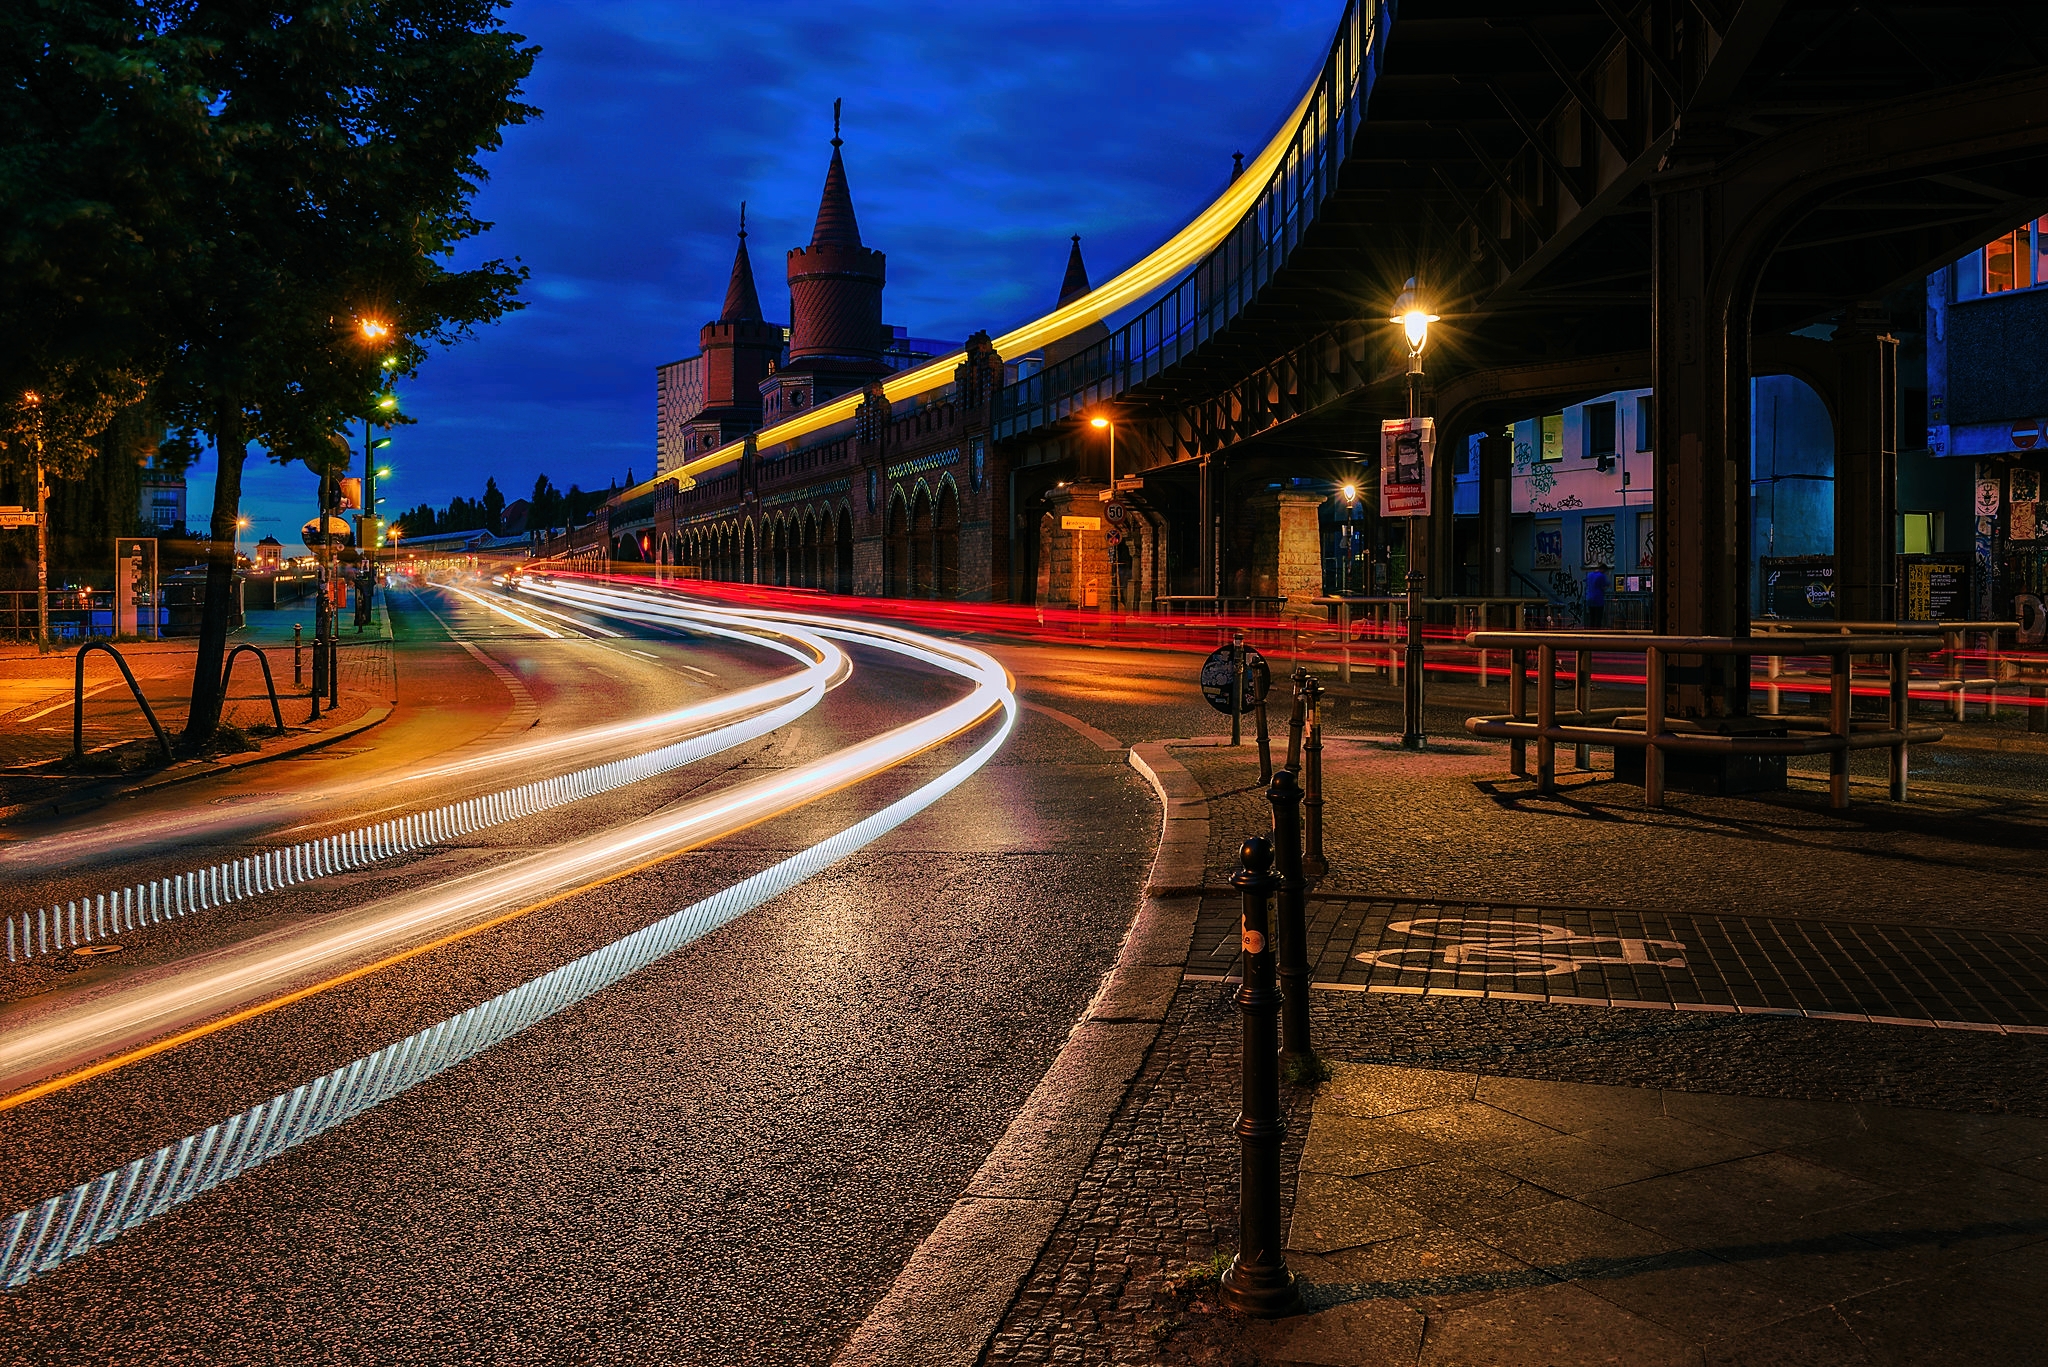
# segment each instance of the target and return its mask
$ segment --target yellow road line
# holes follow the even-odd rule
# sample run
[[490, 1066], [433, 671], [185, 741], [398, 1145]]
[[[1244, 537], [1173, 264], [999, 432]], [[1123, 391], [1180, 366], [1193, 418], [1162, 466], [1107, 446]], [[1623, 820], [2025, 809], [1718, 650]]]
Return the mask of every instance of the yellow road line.
[[803, 800], [761, 815], [728, 831], [670, 850], [645, 861], [390, 956], [283, 995], [0, 1098], [0, 1113], [182, 1046], [523, 917], [547, 907], [648, 870], [675, 857], [740, 833], [897, 768], [977, 727], [1001, 707], [999, 703], [956, 730], [898, 758], [871, 773], [854, 777], [832, 788], [806, 795]]

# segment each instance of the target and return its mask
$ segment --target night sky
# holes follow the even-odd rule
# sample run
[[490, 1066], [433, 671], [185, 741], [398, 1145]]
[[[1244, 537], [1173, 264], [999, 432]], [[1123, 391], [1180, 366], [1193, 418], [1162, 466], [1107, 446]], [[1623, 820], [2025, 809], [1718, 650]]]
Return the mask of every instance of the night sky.
[[[416, 425], [395, 432], [386, 513], [479, 493], [492, 474], [510, 502], [528, 494], [538, 473], [590, 489], [654, 472], [655, 366], [694, 353], [698, 326], [717, 315], [730, 267], [739, 201], [748, 201], [749, 244], [768, 316], [787, 321], [783, 253], [808, 241], [830, 150], [832, 99], [845, 98], [845, 156], [864, 242], [888, 253], [885, 319], [917, 336], [958, 341], [977, 328], [999, 333], [1053, 304], [1073, 232], [1098, 284], [1168, 237], [1227, 183], [1232, 151], [1256, 152], [1309, 82], [1342, 9], [1341, 0], [1291, 0], [1284, 4], [1150, 3], [727, 5], [518, 0], [507, 24], [543, 49], [525, 97], [544, 111], [540, 121], [509, 130], [478, 204], [492, 228], [466, 256], [517, 258], [531, 270], [524, 311], [433, 357], [400, 394]], [[296, 527], [312, 514], [312, 477], [251, 455], [242, 503], [257, 537], [274, 533], [296, 553]], [[203, 526], [211, 498], [211, 458], [192, 472], [191, 521]]]

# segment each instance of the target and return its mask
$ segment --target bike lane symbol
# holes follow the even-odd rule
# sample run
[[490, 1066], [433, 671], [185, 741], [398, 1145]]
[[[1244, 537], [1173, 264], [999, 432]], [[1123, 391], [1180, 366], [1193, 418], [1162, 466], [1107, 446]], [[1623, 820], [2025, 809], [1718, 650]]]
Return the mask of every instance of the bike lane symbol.
[[1427, 918], [1389, 923], [1388, 931], [1433, 943], [1360, 952], [1353, 957], [1369, 965], [1405, 971], [1430, 971], [1440, 966], [1426, 963], [1428, 956], [1439, 956], [1443, 968], [1493, 975], [1526, 976], [1558, 976], [1601, 965], [1647, 966], [1673, 970], [1685, 969], [1684, 944], [1680, 941], [1575, 932], [1568, 927], [1503, 920], [1452, 918]]

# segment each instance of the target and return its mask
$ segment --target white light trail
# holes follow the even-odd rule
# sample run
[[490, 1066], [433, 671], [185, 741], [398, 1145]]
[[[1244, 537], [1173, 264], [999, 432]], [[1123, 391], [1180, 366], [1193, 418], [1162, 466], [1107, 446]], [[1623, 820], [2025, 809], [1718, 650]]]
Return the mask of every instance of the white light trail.
[[[394, 773], [354, 778], [335, 786], [297, 791], [226, 809], [182, 807], [155, 814], [128, 814], [80, 829], [0, 845], [0, 870], [11, 866], [43, 873], [153, 847], [232, 837], [301, 816], [310, 810], [343, 806], [366, 798], [389, 799], [384, 811], [404, 810], [405, 795], [449, 783], [471, 783], [508, 773], [532, 776], [559, 765], [588, 763], [609, 751], [630, 746], [637, 755], [665, 742], [742, 720], [749, 714], [803, 695], [821, 678], [827, 691], [843, 680], [851, 668], [843, 653], [820, 636], [795, 628], [765, 633], [751, 622], [733, 626], [703, 621], [692, 623], [692, 630], [782, 654], [801, 665], [799, 672], [666, 712], [577, 730]], [[0, 935], [24, 927], [24, 934], [46, 934], [33, 912], [24, 911], [0, 926]], [[104, 893], [110, 905], [115, 898], [147, 904], [147, 883]], [[759, 733], [735, 733], [723, 748], [739, 744]], [[301, 823], [295, 830], [318, 830], [332, 822]], [[344, 839], [350, 832], [337, 829], [321, 839]]]
[[505, 607], [468, 590], [446, 583], [438, 583], [433, 586], [470, 600], [490, 611], [552, 639], [562, 639], [563, 633], [512, 611]]
[[[459, 1015], [16, 1214], [0, 1231], [0, 1285], [14, 1287], [74, 1260], [98, 1245], [348, 1120], [613, 984], [790, 888], [884, 835], [957, 788], [1001, 747], [1015, 724], [1017, 704], [1002, 666], [980, 651], [861, 623], [819, 619], [812, 628], [932, 662], [973, 682], [971, 694], [920, 720], [813, 764], [763, 782], [818, 796], [900, 763], [1000, 713], [999, 728], [962, 761], [874, 815], [761, 873]], [[642, 821], [629, 843], [660, 845], [660, 838]]]

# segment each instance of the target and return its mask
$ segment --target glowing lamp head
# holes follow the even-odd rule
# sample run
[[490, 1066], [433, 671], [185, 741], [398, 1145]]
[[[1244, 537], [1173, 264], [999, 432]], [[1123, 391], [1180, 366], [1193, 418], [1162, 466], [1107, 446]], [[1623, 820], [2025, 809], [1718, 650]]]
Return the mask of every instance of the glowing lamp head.
[[378, 400], [377, 407], [381, 410], [388, 411], [394, 409], [397, 404], [396, 396], [386, 395]]
[[1102, 416], [1096, 416], [1090, 419], [1090, 426], [1097, 429], [1103, 429], [1110, 426], [1110, 420]]
[[1426, 343], [1429, 324], [1440, 320], [1440, 315], [1430, 312], [1418, 288], [1416, 279], [1411, 277], [1395, 303], [1394, 310], [1388, 321], [1398, 323], [1402, 326], [1411, 357], [1420, 355]]
[[366, 340], [376, 341], [387, 337], [390, 333], [390, 327], [385, 323], [372, 317], [359, 320], [358, 326], [361, 334]]
[[1355, 484], [1347, 483], [1342, 486], [1342, 492], [1344, 497], [1347, 502], [1355, 502], [1357, 497], [1357, 487]]

